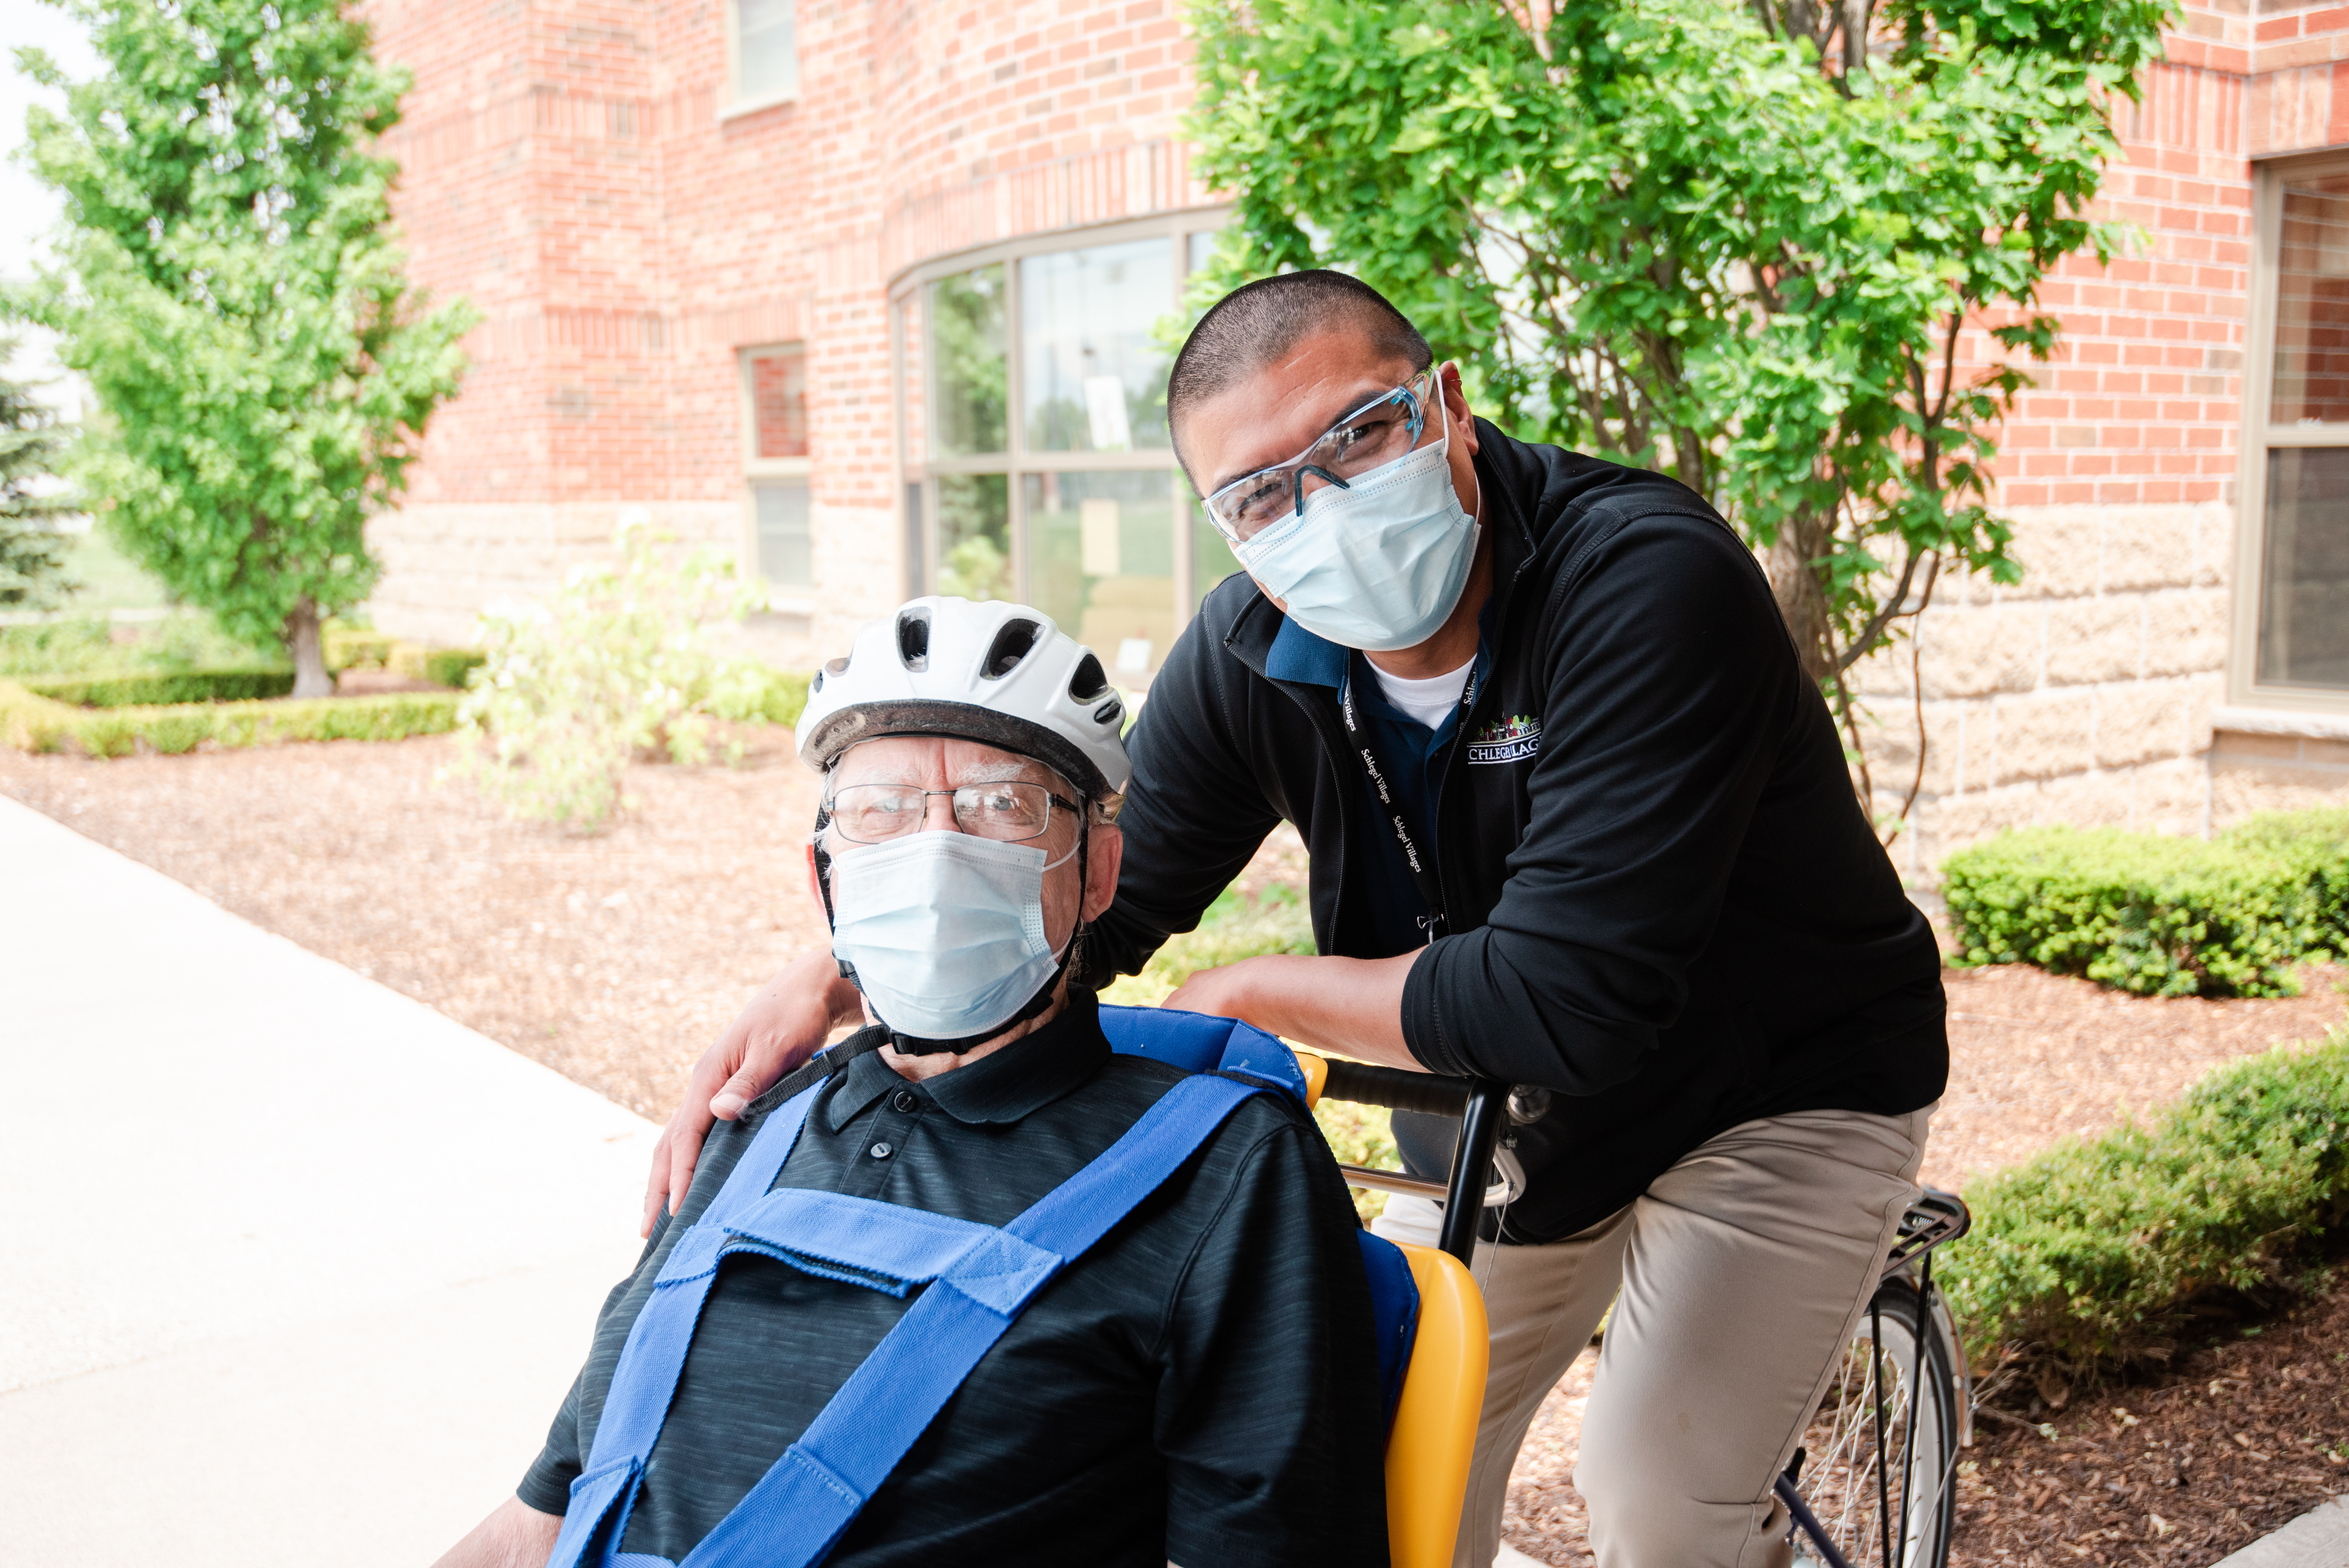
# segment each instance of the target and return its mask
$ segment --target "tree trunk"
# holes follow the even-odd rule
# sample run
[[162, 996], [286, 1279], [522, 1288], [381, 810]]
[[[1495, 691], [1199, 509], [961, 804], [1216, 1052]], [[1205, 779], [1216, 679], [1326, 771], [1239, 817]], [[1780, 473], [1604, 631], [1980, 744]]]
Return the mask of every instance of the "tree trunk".
[[1765, 552], [1764, 564], [1780, 610], [1806, 672], [1815, 681], [1824, 680], [1831, 671], [1826, 633], [1825, 595], [1811, 561], [1820, 554], [1823, 542], [1814, 519], [1800, 514], [1786, 520], [1775, 542]]
[[295, 682], [291, 695], [296, 698], [330, 696], [335, 694], [336, 684], [324, 665], [321, 634], [321, 618], [314, 603], [303, 598], [285, 618], [283, 636], [295, 665]]

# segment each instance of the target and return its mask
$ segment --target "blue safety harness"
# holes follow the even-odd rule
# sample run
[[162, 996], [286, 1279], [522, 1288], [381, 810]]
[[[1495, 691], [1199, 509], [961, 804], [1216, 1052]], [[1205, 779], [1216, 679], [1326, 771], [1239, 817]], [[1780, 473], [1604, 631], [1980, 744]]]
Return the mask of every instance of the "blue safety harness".
[[[1295, 1060], [1276, 1038], [1240, 1022], [1158, 1009], [1102, 1007], [1101, 1025], [1116, 1051], [1154, 1058], [1193, 1074], [1164, 1095], [1111, 1148], [1005, 1225], [991, 1227], [893, 1204], [809, 1189], [772, 1190], [823, 1083], [807, 1088], [771, 1113], [699, 1221], [676, 1241], [626, 1339], [548, 1568], [803, 1568], [820, 1562], [993, 1345], [1044, 1286], [1155, 1191], [1249, 1097], [1274, 1089], [1306, 1098]], [[901, 1296], [926, 1287], [792, 1446], [681, 1563], [618, 1550], [721, 1259], [740, 1252], [767, 1255], [810, 1273]], [[1391, 1415], [1417, 1324], [1417, 1293], [1400, 1252], [1365, 1232], [1361, 1233], [1380, 1333], [1381, 1377]]]

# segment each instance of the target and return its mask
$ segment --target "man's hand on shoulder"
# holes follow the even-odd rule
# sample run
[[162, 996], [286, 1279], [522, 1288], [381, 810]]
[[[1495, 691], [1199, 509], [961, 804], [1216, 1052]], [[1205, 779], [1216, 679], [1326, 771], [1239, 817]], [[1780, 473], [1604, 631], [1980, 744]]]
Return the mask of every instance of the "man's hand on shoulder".
[[735, 1119], [751, 1101], [820, 1049], [835, 1024], [861, 1015], [861, 1001], [853, 985], [841, 978], [832, 953], [819, 948], [782, 968], [697, 1062], [682, 1100], [656, 1143], [639, 1233], [648, 1236], [664, 1202], [674, 1214], [689, 1189], [700, 1150], [716, 1119]]

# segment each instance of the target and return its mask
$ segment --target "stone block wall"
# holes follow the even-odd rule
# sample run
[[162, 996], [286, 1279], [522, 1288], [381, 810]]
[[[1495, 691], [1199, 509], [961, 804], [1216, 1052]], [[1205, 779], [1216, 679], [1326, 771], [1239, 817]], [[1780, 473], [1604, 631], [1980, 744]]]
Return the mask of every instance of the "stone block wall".
[[2208, 764], [2214, 711], [2223, 698], [2234, 519], [2222, 502], [2011, 508], [2023, 583], [2002, 588], [1979, 578], [1942, 582], [1910, 641], [1868, 660], [1857, 678], [1872, 720], [1865, 728], [1879, 817], [1894, 813], [1918, 775], [1918, 718], [1923, 717], [1923, 769], [1908, 829], [1893, 842], [1896, 863], [1912, 879], [1926, 880], [1942, 854], [2004, 828], [2059, 821], [2200, 834], [2210, 816]]

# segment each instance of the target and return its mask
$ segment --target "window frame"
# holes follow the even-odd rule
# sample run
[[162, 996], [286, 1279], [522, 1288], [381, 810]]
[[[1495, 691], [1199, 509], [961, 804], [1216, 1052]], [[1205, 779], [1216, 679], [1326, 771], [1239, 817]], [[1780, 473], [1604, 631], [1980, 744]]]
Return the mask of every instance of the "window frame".
[[803, 95], [804, 80], [801, 67], [796, 4], [793, 0], [792, 37], [793, 88], [785, 92], [745, 99], [741, 83], [741, 57], [739, 0], [722, 0], [725, 23], [727, 67], [725, 100], [719, 107], [716, 119], [719, 122], [780, 106], [798, 103]]
[[[1165, 472], [1172, 493], [1174, 605], [1177, 625], [1185, 625], [1197, 610], [1192, 536], [1199, 517], [1171, 445], [1123, 451], [1050, 451], [1028, 448], [1019, 264], [1031, 257], [1158, 238], [1171, 246], [1173, 287], [1167, 309], [1178, 309], [1190, 279], [1190, 238], [1195, 232], [1217, 232], [1230, 225], [1234, 209], [1222, 203], [1130, 220], [1051, 230], [929, 258], [894, 275], [887, 285], [895, 519], [898, 535], [917, 557], [905, 562], [905, 585], [914, 595], [935, 592], [939, 559], [937, 479], [947, 476], [999, 474], [1007, 476], [1009, 569], [1015, 593], [1030, 593], [1026, 475], [1051, 472]], [[1005, 267], [1006, 450], [992, 455], [944, 457], [913, 451], [908, 411], [909, 377], [916, 366], [926, 378], [932, 369], [926, 349], [908, 328], [907, 311], [931, 283], [998, 263]], [[926, 382], [920, 390], [926, 430], [936, 418], [936, 393]], [[908, 495], [917, 490], [920, 496], [918, 517]]]
[[2237, 523], [2230, 609], [2227, 704], [2230, 707], [2314, 715], [2349, 715], [2349, 691], [2262, 684], [2259, 678], [2258, 660], [2267, 530], [2267, 475], [2270, 450], [2279, 448], [2315, 449], [2349, 448], [2349, 421], [2336, 426], [2271, 426], [2269, 421], [2273, 388], [2284, 189], [2295, 178], [2349, 176], [2349, 152], [2335, 151], [2254, 161], [2248, 342], [2244, 357], [2237, 491]]
[[[781, 481], [810, 490], [813, 467], [812, 429], [810, 433], [811, 456], [797, 458], [762, 458], [759, 456], [754, 360], [783, 350], [799, 349], [804, 359], [811, 345], [803, 338], [742, 346], [736, 349], [741, 477], [740, 497], [740, 516], [739, 558], [746, 567], [743, 575], [768, 593], [770, 609], [788, 614], [813, 614], [816, 572], [812, 559], [808, 583], [780, 584], [770, 582], [761, 570], [757, 499], [759, 486]], [[817, 535], [811, 496], [809, 529], [812, 547]]]

